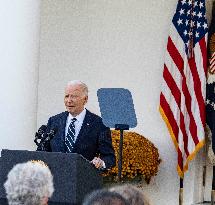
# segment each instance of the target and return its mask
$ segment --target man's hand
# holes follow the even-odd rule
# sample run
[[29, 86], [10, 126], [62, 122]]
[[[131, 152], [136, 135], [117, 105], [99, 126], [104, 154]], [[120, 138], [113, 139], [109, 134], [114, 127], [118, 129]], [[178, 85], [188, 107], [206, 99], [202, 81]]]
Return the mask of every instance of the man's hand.
[[91, 161], [93, 163], [96, 168], [105, 168], [105, 164], [104, 161], [97, 157], [93, 157], [95, 158]]

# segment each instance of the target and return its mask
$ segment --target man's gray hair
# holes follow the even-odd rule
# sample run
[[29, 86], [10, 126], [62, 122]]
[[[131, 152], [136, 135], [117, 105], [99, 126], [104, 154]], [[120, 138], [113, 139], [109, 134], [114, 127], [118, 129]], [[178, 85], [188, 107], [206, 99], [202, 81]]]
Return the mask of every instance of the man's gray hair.
[[127, 199], [130, 205], [150, 205], [151, 203], [150, 201], [143, 191], [133, 185], [129, 184], [123, 184], [125, 185], [120, 185], [114, 186], [109, 189], [110, 191], [119, 193], [120, 194], [126, 199]]
[[38, 162], [34, 163], [30, 161], [29, 162], [23, 163], [18, 164], [14, 166], [8, 174], [6, 182], [4, 184], [9, 205], [40, 205], [42, 204], [42, 200], [46, 197], [51, 197], [53, 193], [54, 189], [53, 184], [53, 177], [49, 168], [41, 163]]
[[79, 80], [71, 80], [73, 81], [69, 81], [67, 84], [67, 86], [74, 85], [80, 85], [82, 88], [83, 92], [85, 96], [88, 96], [88, 86], [86, 84]]
[[111, 204], [118, 205], [129, 205], [128, 201], [121, 195], [119, 193], [108, 191], [110, 190], [104, 189], [99, 189], [101, 190], [96, 190], [94, 191], [90, 194], [86, 196], [82, 204], [85, 205], [113, 205]]

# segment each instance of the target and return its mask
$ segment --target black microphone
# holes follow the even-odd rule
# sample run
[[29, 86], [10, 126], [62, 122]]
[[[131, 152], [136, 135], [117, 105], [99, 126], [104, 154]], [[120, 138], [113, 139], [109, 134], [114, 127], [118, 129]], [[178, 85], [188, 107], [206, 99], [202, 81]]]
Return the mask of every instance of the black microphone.
[[45, 132], [47, 128], [47, 126], [46, 125], [42, 125], [38, 130], [38, 134], [41, 138], [42, 136]]
[[47, 132], [43, 138], [42, 137], [41, 143], [45, 143], [51, 141], [53, 137], [54, 137], [57, 132], [57, 128], [55, 128], [51, 129], [48, 133]]
[[39, 146], [38, 139], [42, 139], [45, 132], [47, 128], [47, 126], [46, 125], [42, 125], [38, 130], [35, 135], [35, 137], [34, 141], [38, 147], [38, 144]]

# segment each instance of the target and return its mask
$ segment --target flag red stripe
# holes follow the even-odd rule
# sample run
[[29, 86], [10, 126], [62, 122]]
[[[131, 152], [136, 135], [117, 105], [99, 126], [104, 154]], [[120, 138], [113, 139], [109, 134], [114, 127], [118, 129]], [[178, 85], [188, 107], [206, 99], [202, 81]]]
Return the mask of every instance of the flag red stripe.
[[183, 170], [183, 159], [181, 150], [179, 148], [177, 149], [178, 155], [178, 165], [180, 168], [182, 172]]
[[196, 123], [193, 116], [191, 108], [191, 101], [192, 99], [188, 90], [188, 88], [186, 82], [186, 78], [183, 71], [184, 62], [180, 54], [175, 46], [172, 41], [171, 38], [168, 38], [168, 42], [167, 47], [169, 53], [172, 58], [182, 76], [183, 80], [182, 81], [182, 90], [184, 94], [185, 98], [185, 103], [190, 119], [190, 131], [195, 144], [197, 145], [199, 141], [198, 142], [197, 133], [197, 128]]
[[188, 61], [193, 78], [194, 88], [195, 93], [199, 107], [200, 111], [200, 116], [202, 124], [204, 127], [205, 119], [205, 104], [204, 99], [202, 95], [201, 89], [200, 89], [202, 86], [202, 82], [201, 82], [198, 74], [196, 64], [194, 56], [192, 59], [191, 57]]
[[167, 67], [166, 68], [166, 64], [164, 64], [164, 68], [163, 75], [164, 78], [166, 83], [170, 89], [172, 94], [174, 97], [179, 108], [180, 108], [181, 104], [181, 93], [177, 85], [172, 77], [172, 76], [169, 71]]
[[166, 116], [168, 116], [168, 119], [172, 129], [174, 135], [177, 142], [178, 142], [178, 137], [179, 129], [176, 121], [173, 114], [171, 109], [163, 94], [161, 92], [160, 97], [160, 104]]
[[[171, 92], [174, 97], [177, 104], [179, 108], [180, 109], [181, 101], [181, 94], [179, 88], [178, 89], [177, 85], [172, 77], [172, 76], [166, 66], [167, 65], [164, 65], [164, 69], [163, 76], [168, 86], [171, 91]], [[188, 146], [187, 148], [188, 142], [188, 137], [186, 131], [184, 119], [184, 115], [183, 114], [180, 110], [180, 128], [183, 136], [184, 144], [184, 148], [187, 155], [189, 155]]]
[[183, 75], [183, 71], [184, 61], [181, 56], [174, 44], [171, 38], [170, 37], [168, 38], [167, 49], [175, 64], [178, 68], [178, 69], [181, 74], [182, 75]]
[[187, 86], [185, 77], [183, 77], [182, 84], [182, 88], [185, 98], [185, 104], [190, 118], [190, 122], [189, 126], [190, 132], [192, 136], [194, 143], [197, 145], [199, 141], [198, 142], [197, 133], [197, 126], [192, 113], [191, 106], [191, 101], [192, 99], [188, 90], [188, 87]]
[[207, 58], [204, 56], [207, 56], [207, 47], [205, 39], [205, 37], [204, 37], [199, 41], [199, 45], [201, 50], [202, 55], [203, 65], [205, 75], [206, 77], [207, 69]]
[[180, 112], [180, 126], [183, 136], [184, 146], [184, 150], [187, 156], [189, 155], [188, 146], [188, 135], [187, 135], [185, 126], [184, 115], [183, 116], [182, 112]]

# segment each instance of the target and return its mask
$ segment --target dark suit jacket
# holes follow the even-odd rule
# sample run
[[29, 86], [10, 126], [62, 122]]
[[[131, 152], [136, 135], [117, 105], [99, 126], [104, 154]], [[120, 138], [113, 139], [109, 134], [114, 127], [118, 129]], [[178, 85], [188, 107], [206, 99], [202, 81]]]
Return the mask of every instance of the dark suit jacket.
[[[99, 156], [105, 162], [106, 168], [114, 167], [115, 163], [115, 157], [114, 150], [112, 146], [112, 142], [110, 129], [105, 126], [102, 122], [102, 118], [94, 114], [87, 110], [86, 111], [86, 115], [83, 122], [81, 129], [77, 138], [73, 149], [73, 153], [77, 153], [80, 154], [87, 159], [91, 161], [95, 156]], [[57, 131], [53, 139], [51, 140], [49, 148], [45, 151], [60, 152], [66, 152], [65, 139], [65, 131], [66, 121], [69, 113], [67, 111], [56, 115], [49, 118], [47, 126], [47, 133], [52, 129], [56, 129]]]

